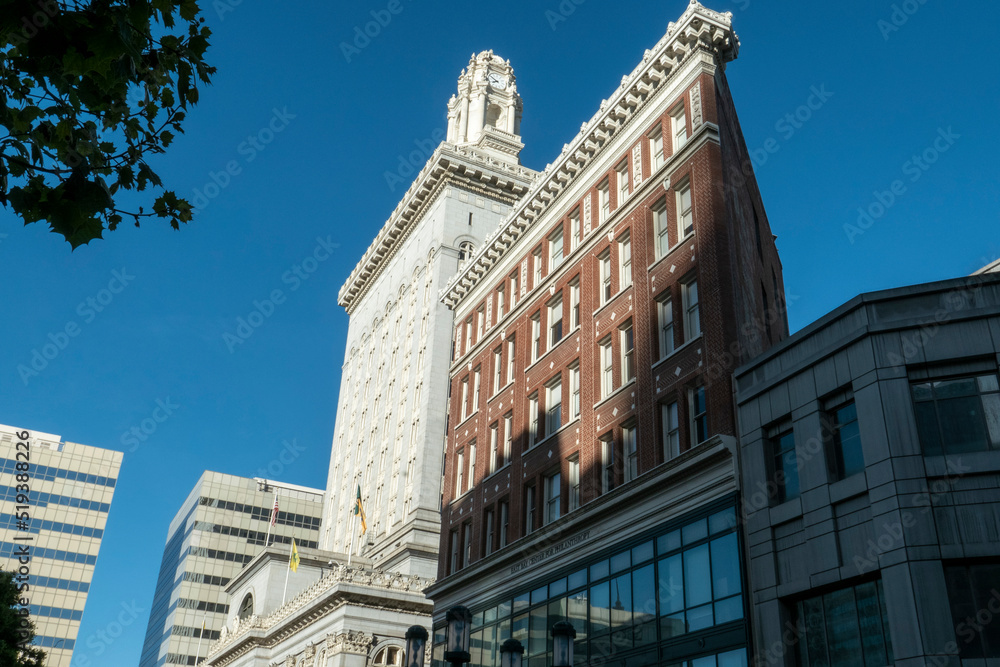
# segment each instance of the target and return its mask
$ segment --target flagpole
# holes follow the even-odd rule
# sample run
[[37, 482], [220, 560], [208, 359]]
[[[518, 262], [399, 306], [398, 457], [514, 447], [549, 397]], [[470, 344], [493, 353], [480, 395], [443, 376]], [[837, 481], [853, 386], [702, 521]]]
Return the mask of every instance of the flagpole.
[[351, 539], [347, 562], [347, 566], [350, 567], [354, 548], [355, 534], [355, 528], [356, 514], [352, 513], [350, 530], [351, 534]]
[[203, 626], [202, 631], [199, 638], [199, 641], [196, 653], [196, 665], [199, 664], [200, 658], [201, 658], [200, 653], [205, 632], [206, 626], [206, 622], [207, 621], [203, 620]]
[[[272, 526], [274, 522], [275, 517], [271, 516], [268, 525], [267, 535], [265, 541], [265, 549], [269, 546], [269, 542], [271, 531]], [[275, 505], [277, 502], [277, 492], [274, 495], [274, 499]], [[273, 504], [272, 506], [272, 515], [274, 514]]]
[[287, 587], [291, 570], [292, 551], [294, 547], [294, 539], [290, 546], [289, 557], [289, 561], [288, 568], [286, 572], [286, 579], [283, 592], [282, 607], [285, 603], [287, 591]]

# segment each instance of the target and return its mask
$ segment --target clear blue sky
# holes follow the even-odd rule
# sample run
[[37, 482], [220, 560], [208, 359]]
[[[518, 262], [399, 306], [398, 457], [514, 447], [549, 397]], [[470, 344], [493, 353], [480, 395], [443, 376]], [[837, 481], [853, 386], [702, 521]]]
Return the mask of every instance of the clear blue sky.
[[[576, 0], [574, 13], [552, 26], [546, 10], [559, 11], [558, 0], [447, 4], [400, 0], [401, 11], [349, 64], [339, 45], [389, 3], [216, 1], [224, 15], [202, 0], [214, 34], [210, 59], [220, 70], [168, 154], [155, 162], [165, 182], [189, 197], [234, 160], [240, 171], [180, 233], [155, 222], [121, 229], [74, 252], [40, 223], [26, 227], [0, 211], [0, 297], [5, 320], [0, 356], [0, 422], [60, 434], [71, 441], [127, 451], [121, 434], [151, 417], [159, 399], [178, 406], [145, 442], [126, 454], [76, 651], [100, 666], [137, 664], [168, 523], [204, 468], [253, 477], [280, 453], [283, 439], [294, 439], [306, 451], [280, 475], [286, 482], [325, 487], [347, 320], [335, 299], [339, 288], [410, 182], [391, 190], [384, 175], [446, 125], [445, 106], [471, 53], [491, 48], [513, 63], [524, 102], [524, 164], [544, 169], [686, 6], [686, 2]], [[986, 1], [906, 0], [913, 14], [897, 14], [898, 30], [879, 29], [894, 14], [891, 0], [818, 3], [717, 0], [712, 8], [733, 12], [743, 48], [728, 73], [749, 148], [778, 147], [757, 169], [764, 202], [782, 254], [793, 331], [861, 292], [967, 274], [1000, 255], [1000, 124], [1000, 61], [971, 29], [1000, 24], [1000, 6]], [[82, 330], [38, 376], [23, 382], [16, 369], [71, 321]], [[223, 336], [276, 288], [287, 297], [248, 339], [230, 352]], [[144, 613], [99, 658], [86, 642], [134, 601]], [[326, 236], [341, 246], [294, 290], [284, 279]], [[898, 180], [896, 201], [852, 243], [844, 229]], [[294, 116], [262, 151], [240, 144], [269, 124], [276, 108]], [[86, 306], [123, 267], [134, 279], [99, 313]], [[833, 94], [798, 127], [783, 123], [821, 87]], [[935, 162], [924, 171], [910, 160], [930, 149]], [[951, 127], [952, 140], [938, 142], [934, 141]]]

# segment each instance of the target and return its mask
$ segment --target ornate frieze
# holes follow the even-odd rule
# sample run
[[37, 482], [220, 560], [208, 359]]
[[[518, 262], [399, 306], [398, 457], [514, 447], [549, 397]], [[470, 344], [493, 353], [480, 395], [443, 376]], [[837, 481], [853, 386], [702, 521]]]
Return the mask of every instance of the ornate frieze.
[[690, 97], [692, 113], [692, 129], [695, 130], [702, 124], [702, 111], [701, 90], [700, 81], [694, 85], [690, 91]]

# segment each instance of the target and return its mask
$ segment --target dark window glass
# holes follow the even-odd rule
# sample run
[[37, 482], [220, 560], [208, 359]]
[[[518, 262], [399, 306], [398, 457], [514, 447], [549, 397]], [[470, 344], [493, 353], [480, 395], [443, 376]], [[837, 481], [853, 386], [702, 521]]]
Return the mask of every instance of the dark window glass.
[[1000, 564], [979, 564], [968, 566], [951, 566], [945, 568], [945, 575], [954, 626], [961, 657], [965, 659], [986, 658], [1000, 658], [1000, 624], [993, 622], [982, 622], [985, 610], [991, 613], [996, 606], [997, 591], [1000, 591]]
[[771, 439], [774, 479], [777, 485], [777, 501], [781, 503], [799, 496], [799, 489], [798, 466], [796, 456], [794, 435], [792, 431], [787, 431]]
[[861, 440], [855, 403], [852, 401], [832, 411], [829, 416], [832, 439], [832, 452], [831, 468], [836, 479], [843, 479], [863, 471], [865, 467]]
[[888, 635], [888, 625], [885, 617], [884, 598], [881, 580], [839, 589], [823, 595], [800, 601], [796, 606], [796, 613], [805, 633], [804, 640], [799, 643], [799, 660], [802, 667], [881, 667], [894, 661]]
[[925, 455], [951, 454], [1000, 449], [1000, 390], [996, 373], [978, 376], [912, 383], [911, 388], [915, 415], [921, 444]]

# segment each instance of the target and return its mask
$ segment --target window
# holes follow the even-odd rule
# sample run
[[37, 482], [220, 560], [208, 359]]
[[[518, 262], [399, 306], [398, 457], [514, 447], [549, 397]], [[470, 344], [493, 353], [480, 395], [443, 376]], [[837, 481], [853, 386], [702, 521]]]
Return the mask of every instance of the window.
[[525, 535], [529, 534], [535, 530], [536, 500], [535, 487], [532, 485], [525, 488], [525, 519], [524, 523], [525, 531]]
[[457, 464], [455, 469], [456, 471], [456, 477], [454, 497], [457, 498], [463, 494], [464, 484], [463, 478], [465, 461], [464, 449], [457, 451], [456, 460]]
[[561, 514], [560, 504], [561, 500], [561, 474], [557, 472], [550, 475], [545, 478], [545, 524], [551, 523], [559, 518]]
[[504, 367], [502, 361], [502, 347], [496, 347], [493, 352], [493, 365], [494, 373], [493, 392], [494, 394], [498, 393], [503, 385], [503, 373]]
[[611, 394], [613, 390], [613, 372], [612, 345], [609, 337], [600, 343], [601, 383], [601, 398], [605, 398]]
[[502, 454], [503, 465], [506, 465], [511, 459], [511, 451], [513, 430], [512, 421], [512, 413], [507, 413], [504, 417], [504, 444]]
[[482, 339], [485, 328], [485, 311], [483, 307], [480, 307], [477, 311], [477, 317], [476, 340], [477, 344]]
[[542, 252], [541, 248], [537, 248], [532, 255], [533, 277], [532, 289], [537, 288], [541, 282], [542, 278]]
[[484, 515], [484, 555], [490, 555], [494, 549], [494, 533], [495, 529], [494, 520], [494, 509], [487, 509]]
[[676, 154], [686, 142], [688, 138], [686, 116], [684, 104], [682, 103], [671, 112], [671, 122], [673, 141], [673, 153]]
[[548, 308], [547, 319], [549, 330], [549, 347], [551, 348], [561, 341], [563, 334], [563, 311], [562, 296], [561, 293], [548, 303]]
[[564, 234], [561, 225], [549, 238], [549, 271], [554, 270], [561, 262], [564, 256]]
[[452, 530], [449, 535], [450, 549], [450, 572], [455, 574], [459, 569], [459, 558], [460, 548], [458, 530]]
[[561, 377], [546, 387], [546, 425], [545, 429], [546, 435], [552, 435], [561, 428], [562, 401], [561, 382]]
[[461, 420], [464, 421], [468, 416], [468, 400], [469, 380], [468, 376], [462, 380], [461, 397]]
[[705, 386], [700, 386], [689, 391], [690, 400], [691, 432], [692, 446], [699, 444], [708, 439], [707, 408]]
[[537, 391], [529, 397], [529, 417], [530, 421], [529, 432], [529, 447], [534, 445], [538, 441], [539, 435], [539, 405]]
[[661, 420], [663, 432], [663, 444], [664, 462], [679, 456], [680, 452], [679, 420], [678, 411], [678, 406], [676, 402], [661, 405]]
[[638, 447], [635, 424], [627, 426], [623, 426], [622, 431], [623, 449], [625, 460], [625, 481], [628, 482], [637, 478], [639, 474], [638, 459]]
[[506, 380], [508, 384], [514, 381], [515, 359], [515, 339], [512, 337], [507, 340], [507, 375]]
[[569, 285], [570, 293], [570, 326], [571, 330], [575, 329], [580, 326], [580, 291], [579, 278], [575, 278]]
[[677, 205], [677, 220], [678, 224], [677, 235], [678, 243], [692, 233], [694, 229], [693, 223], [692, 202], [690, 183], [686, 183], [679, 187], [676, 193]]
[[670, 250], [669, 231], [669, 226], [668, 217], [665, 200], [660, 200], [652, 210], [653, 220], [653, 227], [656, 240], [656, 258], [659, 259], [665, 256]]
[[920, 442], [925, 455], [951, 454], [1000, 449], [1000, 391], [996, 372], [988, 374], [913, 382], [911, 386], [914, 408]]
[[626, 384], [635, 378], [634, 347], [634, 329], [630, 322], [627, 326], [620, 330], [621, 342], [621, 365], [622, 385]]
[[865, 465], [858, 421], [856, 406], [853, 399], [834, 409], [828, 411], [826, 416], [830, 433], [829, 461], [831, 476], [836, 479], [843, 479], [865, 470]]
[[580, 508], [580, 457], [578, 454], [569, 458], [566, 462], [569, 473], [569, 512]]
[[790, 424], [773, 430], [772, 434], [768, 440], [771, 452], [771, 472], [777, 487], [776, 501], [780, 503], [799, 497], [799, 485], [798, 468], [795, 449], [794, 433]]
[[489, 472], [492, 474], [502, 467], [503, 463], [501, 459], [501, 453], [499, 449], [499, 425], [495, 422], [490, 428], [490, 465]]
[[664, 155], [663, 131], [662, 126], [658, 126], [649, 137], [649, 144], [650, 150], [652, 171], [655, 172], [661, 168], [665, 162]]
[[499, 543], [499, 547], [502, 548], [506, 547], [508, 543], [509, 525], [509, 504], [506, 500], [499, 503]]
[[458, 257], [460, 262], [464, 262], [471, 258], [474, 252], [475, 248], [473, 243], [467, 241], [459, 244], [459, 253]]
[[540, 313], [536, 313], [531, 317], [532, 337], [532, 362], [536, 361], [541, 355], [541, 330]]
[[685, 342], [691, 341], [701, 335], [700, 321], [699, 298], [697, 282], [695, 278], [692, 277], [681, 283], [682, 299], [684, 311], [684, 320]]
[[580, 212], [579, 208], [576, 208], [570, 215], [571, 250], [575, 250], [579, 246], [582, 236], [582, 232]]
[[[966, 659], [1000, 658], [1000, 633], [994, 626], [997, 618], [991, 613], [995, 605], [994, 600], [1000, 587], [1000, 565], [993, 563], [945, 566], [944, 571], [946, 585], [961, 658]], [[984, 622], [980, 619], [975, 625], [971, 621], [982, 615], [983, 610], [990, 610], [993, 621]], [[973, 631], [977, 626], [982, 627], [982, 631]]]
[[673, 304], [669, 292], [657, 301], [660, 358], [664, 359], [675, 351], [673, 309]]
[[510, 283], [511, 287], [510, 292], [510, 309], [512, 312], [517, 303], [519, 292], [519, 277], [516, 271], [510, 277]]
[[811, 667], [848, 665], [861, 667], [894, 664], [894, 659], [885, 605], [885, 597], [881, 580], [843, 588], [798, 602], [795, 607], [796, 625], [804, 629], [805, 634], [798, 643], [799, 664], [803, 667]]
[[501, 285], [497, 290], [496, 299], [496, 322], [499, 323], [502, 319], [504, 315], [505, 303], [505, 287]]
[[600, 301], [601, 305], [606, 304], [610, 299], [612, 295], [611, 270], [611, 266], [610, 251], [606, 251], [598, 257], [599, 267], [600, 291]]
[[570, 400], [570, 420], [576, 420], [580, 415], [580, 370], [579, 363], [576, 363], [569, 368]]
[[628, 197], [630, 192], [628, 163], [627, 160], [619, 165], [616, 169], [616, 177], [618, 197], [617, 206], [620, 208]]
[[472, 330], [473, 326], [472, 319], [470, 318], [466, 321], [465, 328], [465, 345], [464, 352], [467, 353], [471, 350], [472, 344]]
[[403, 664], [402, 661], [403, 653], [402, 649], [395, 647], [388, 647], [380, 650], [376, 655], [373, 664], [374, 667], [395, 667]]
[[609, 435], [601, 439], [601, 453], [602, 457], [601, 484], [602, 494], [607, 493], [615, 488], [615, 483], [616, 479], [615, 472], [615, 449], [613, 437]]
[[471, 523], [466, 523], [462, 525], [462, 549], [463, 567], [466, 567], [472, 563], [472, 528]]
[[238, 613], [238, 617], [241, 621], [249, 618], [253, 615], [254, 607], [253, 595], [248, 593], [244, 598], [240, 605]]
[[473, 379], [473, 397], [472, 412], [474, 413], [478, 411], [480, 403], [481, 368], [475, 368]]
[[598, 188], [599, 219], [599, 223], [603, 223], [608, 219], [610, 212], [609, 184], [606, 179]]
[[627, 233], [618, 241], [619, 253], [619, 290], [624, 290], [632, 284], [632, 253], [630, 237]]

